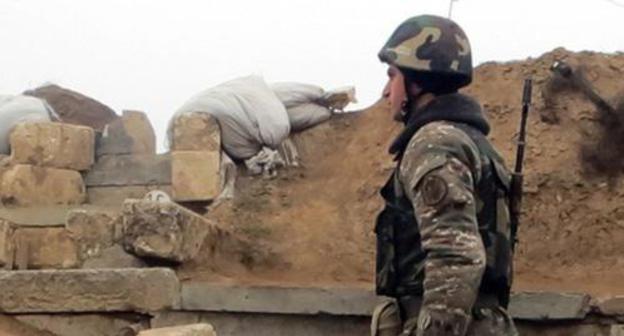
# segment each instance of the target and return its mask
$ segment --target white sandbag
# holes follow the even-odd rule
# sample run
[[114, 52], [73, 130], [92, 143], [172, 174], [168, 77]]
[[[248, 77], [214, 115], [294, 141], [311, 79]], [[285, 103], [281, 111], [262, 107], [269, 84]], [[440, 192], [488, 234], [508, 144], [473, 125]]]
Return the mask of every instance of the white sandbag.
[[294, 82], [280, 82], [276, 83], [272, 83], [270, 87], [282, 103], [288, 108], [308, 103], [316, 102], [323, 97], [324, 93], [323, 88], [314, 85]]
[[286, 109], [287, 111], [291, 126], [292, 132], [298, 132], [317, 125], [330, 119], [333, 113], [327, 107], [312, 103], [308, 103]]
[[207, 113], [215, 117], [219, 123], [223, 148], [231, 158], [241, 160], [248, 159], [256, 154], [265, 146], [276, 149], [290, 133], [290, 125], [285, 107], [261, 77], [257, 76], [249, 76], [232, 80], [197, 94], [184, 104], [175, 114], [169, 124], [169, 142], [170, 140], [172, 122], [177, 116], [188, 113]]
[[22, 122], [30, 122], [51, 121], [51, 117], [54, 113], [51, 107], [44, 101], [34, 97], [19, 95], [0, 95], [0, 154], [10, 155], [9, 135], [14, 126]]

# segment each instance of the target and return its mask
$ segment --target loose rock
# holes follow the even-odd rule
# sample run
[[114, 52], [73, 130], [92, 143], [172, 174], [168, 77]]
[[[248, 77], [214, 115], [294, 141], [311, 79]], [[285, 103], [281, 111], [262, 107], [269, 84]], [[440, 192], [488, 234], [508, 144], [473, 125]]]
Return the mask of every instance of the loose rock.
[[204, 218], [172, 202], [163, 203], [146, 200], [128, 200], [124, 202], [122, 214], [124, 233], [123, 243], [126, 250], [138, 256], [154, 258], [175, 262], [182, 262], [190, 260], [198, 253], [206, 236], [220, 231], [215, 224]]

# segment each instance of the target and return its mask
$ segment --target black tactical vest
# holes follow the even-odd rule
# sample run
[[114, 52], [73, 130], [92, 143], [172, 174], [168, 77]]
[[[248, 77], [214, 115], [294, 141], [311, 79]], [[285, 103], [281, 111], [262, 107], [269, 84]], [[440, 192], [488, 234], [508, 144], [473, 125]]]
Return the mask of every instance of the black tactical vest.
[[[482, 163], [481, 179], [475, 182], [479, 231], [486, 250], [487, 264], [480, 287], [480, 292], [498, 296], [501, 305], [507, 306], [512, 277], [512, 259], [510, 221], [508, 203], [510, 176], [501, 157], [481, 132], [470, 126], [460, 123], [453, 123], [454, 126], [462, 130], [472, 139], [479, 151]], [[377, 294], [395, 297], [410, 295], [419, 296], [423, 294], [424, 264], [426, 254], [422, 249], [419, 230], [411, 202], [406, 196], [398, 179], [398, 172], [401, 156], [397, 168], [380, 192], [386, 203], [384, 209], [378, 216], [375, 229], [377, 237], [377, 251], [376, 284]]]

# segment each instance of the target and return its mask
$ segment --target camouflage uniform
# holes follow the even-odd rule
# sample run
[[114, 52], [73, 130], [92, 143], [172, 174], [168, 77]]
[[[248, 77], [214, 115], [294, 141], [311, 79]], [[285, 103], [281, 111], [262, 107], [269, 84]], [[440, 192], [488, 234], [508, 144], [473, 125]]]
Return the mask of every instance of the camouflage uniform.
[[[397, 154], [398, 166], [381, 192], [387, 204], [377, 219], [377, 293], [397, 299], [376, 308], [372, 324], [372, 334], [383, 336], [406, 335], [431, 336], [454, 335], [517, 335], [513, 322], [505, 311], [511, 282], [511, 242], [508, 205], [509, 174], [501, 158], [485, 137], [490, 128], [482, 113], [478, 103], [466, 96], [455, 93], [437, 97], [426, 106], [408, 111], [405, 129], [391, 147], [391, 153]], [[468, 40], [457, 25], [443, 18], [426, 16], [410, 19], [397, 29], [380, 54], [381, 60], [410, 70], [440, 72], [455, 90], [470, 83], [472, 72]]]

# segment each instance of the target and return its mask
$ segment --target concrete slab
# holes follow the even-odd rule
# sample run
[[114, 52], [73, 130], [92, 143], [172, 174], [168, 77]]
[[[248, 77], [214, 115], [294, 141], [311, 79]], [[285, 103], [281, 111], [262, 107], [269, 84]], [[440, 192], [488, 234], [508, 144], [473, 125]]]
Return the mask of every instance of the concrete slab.
[[182, 283], [182, 300], [181, 309], [187, 310], [221, 312], [219, 311], [294, 314], [321, 314], [369, 316], [378, 302], [383, 299], [374, 295], [372, 291], [366, 289], [346, 288], [317, 288], [253, 287], [235, 287], [202, 283]]
[[590, 308], [590, 298], [587, 294], [543, 292], [529, 292], [514, 294], [511, 299], [509, 311], [513, 317], [517, 319], [534, 320], [568, 320], [581, 319], [585, 318]]
[[110, 269], [88, 270], [53, 270], [31, 271], [0, 271], [0, 312], [13, 313], [59, 313], [82, 312], [149, 312], [179, 307], [179, 285], [178, 280], [173, 270], [162, 268], [153, 268], [149, 269]]

